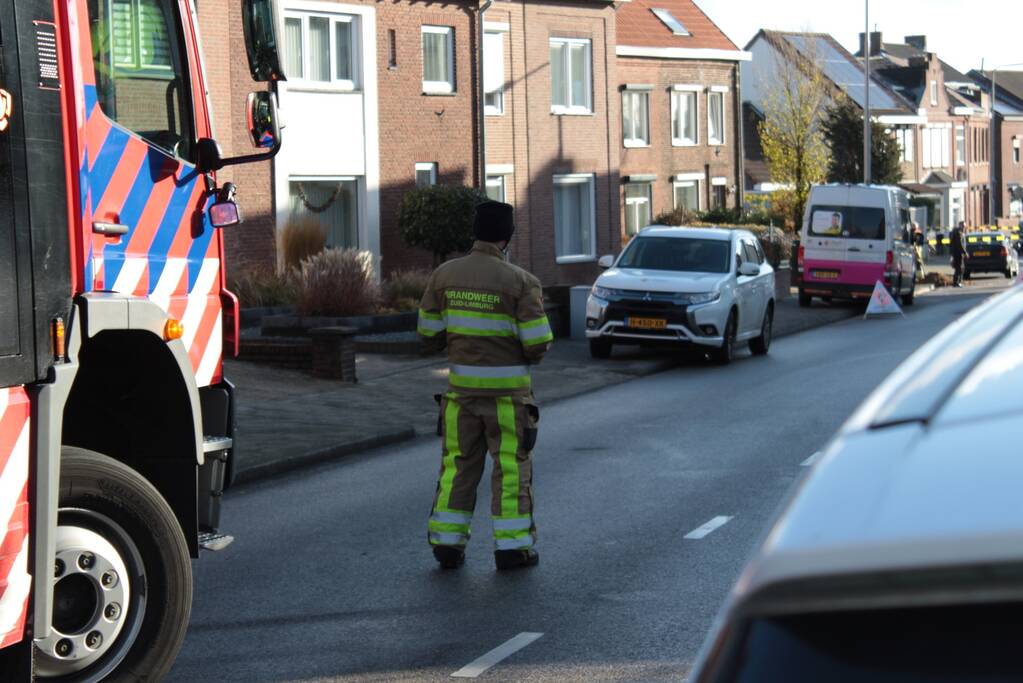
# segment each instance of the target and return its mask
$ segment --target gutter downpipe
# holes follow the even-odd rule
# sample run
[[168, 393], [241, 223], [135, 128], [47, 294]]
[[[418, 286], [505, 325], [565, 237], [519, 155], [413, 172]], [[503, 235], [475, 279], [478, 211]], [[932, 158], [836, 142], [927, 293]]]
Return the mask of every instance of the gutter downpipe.
[[484, 26], [484, 15], [492, 4], [492, 0], [487, 0], [480, 3], [478, 13], [478, 61], [479, 65], [478, 94], [478, 111], [480, 138], [479, 145], [480, 153], [478, 182], [481, 191], [486, 192], [486, 164], [487, 160], [486, 145], [485, 92], [484, 69], [484, 39], [485, 35]]

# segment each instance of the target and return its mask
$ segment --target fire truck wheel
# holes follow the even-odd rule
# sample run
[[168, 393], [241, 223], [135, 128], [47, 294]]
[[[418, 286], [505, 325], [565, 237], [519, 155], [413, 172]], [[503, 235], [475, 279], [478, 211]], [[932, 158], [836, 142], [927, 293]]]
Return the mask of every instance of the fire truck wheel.
[[37, 641], [35, 664], [37, 679], [53, 683], [91, 683], [102, 680], [123, 683], [160, 680], [168, 673], [184, 638], [191, 610], [192, 582], [189, 551], [175, 515], [158, 491], [133, 469], [105, 455], [74, 447], [63, 447], [62, 452], [56, 563], [54, 569], [54, 612], [50, 637]]

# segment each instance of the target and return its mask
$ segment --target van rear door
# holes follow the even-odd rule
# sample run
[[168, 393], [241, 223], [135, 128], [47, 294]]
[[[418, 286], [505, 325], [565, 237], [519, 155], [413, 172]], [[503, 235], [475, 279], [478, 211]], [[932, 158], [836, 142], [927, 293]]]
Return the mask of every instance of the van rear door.
[[888, 228], [884, 192], [869, 190], [828, 188], [829, 192], [812, 195], [804, 239], [804, 279], [808, 282], [865, 287], [883, 279], [886, 261]]

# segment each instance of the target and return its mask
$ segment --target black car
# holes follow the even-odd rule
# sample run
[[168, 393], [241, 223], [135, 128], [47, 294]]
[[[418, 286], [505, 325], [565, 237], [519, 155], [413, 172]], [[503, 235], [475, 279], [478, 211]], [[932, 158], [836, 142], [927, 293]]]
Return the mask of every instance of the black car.
[[1019, 269], [1018, 256], [1010, 238], [1000, 233], [970, 233], [965, 236], [966, 246], [968, 257], [965, 264], [964, 277], [968, 279], [974, 274], [981, 273], [1000, 273], [1011, 279], [1017, 276]]

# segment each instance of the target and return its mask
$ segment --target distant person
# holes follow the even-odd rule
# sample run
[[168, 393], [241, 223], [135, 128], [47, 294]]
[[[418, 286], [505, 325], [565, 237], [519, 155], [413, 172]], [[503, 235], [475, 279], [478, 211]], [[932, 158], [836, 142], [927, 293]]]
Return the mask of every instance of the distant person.
[[953, 277], [953, 287], [962, 287], [963, 272], [968, 255], [965, 246], [964, 239], [965, 221], [960, 221], [958, 225], [953, 230], [951, 234], [951, 261], [954, 272]]
[[914, 256], [918, 272], [921, 277], [926, 275], [924, 252], [924, 235], [922, 230], [918, 223], [914, 222], [912, 225], [911, 238], [911, 242], [913, 246]]

